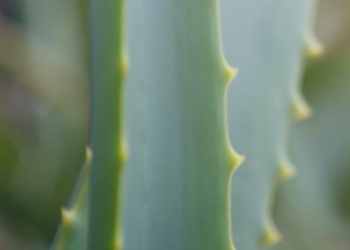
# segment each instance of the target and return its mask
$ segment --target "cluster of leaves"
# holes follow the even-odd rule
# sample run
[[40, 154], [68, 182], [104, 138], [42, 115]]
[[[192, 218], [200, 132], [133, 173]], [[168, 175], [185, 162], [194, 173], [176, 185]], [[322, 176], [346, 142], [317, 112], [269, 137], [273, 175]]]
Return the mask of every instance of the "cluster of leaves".
[[[269, 243], [276, 243], [280, 237], [272, 221], [271, 209], [277, 184], [282, 179], [292, 176], [294, 171], [289, 159], [296, 165], [298, 175], [279, 189], [274, 211], [278, 227], [283, 236], [283, 241], [267, 249], [347, 249], [348, 244], [350, 207], [348, 177], [350, 160], [348, 154], [350, 141], [348, 109], [350, 105], [348, 98], [350, 76], [347, 69], [350, 64], [349, 48], [344, 42], [334, 45], [325, 56], [309, 65], [304, 78], [304, 93], [313, 110], [313, 116], [289, 128], [291, 118], [307, 116], [308, 110], [298, 92], [298, 83], [302, 75], [303, 62], [307, 45], [313, 2], [304, 0], [292, 1], [221, 0], [221, 18], [224, 53], [230, 65], [239, 67], [240, 74], [228, 90], [228, 121], [230, 138], [238, 152], [246, 154], [246, 161], [233, 176], [231, 190], [232, 237], [237, 250], [253, 250]], [[0, 1], [0, 249], [45, 249], [52, 240], [61, 216], [61, 208], [67, 201], [84, 160], [85, 147], [88, 142], [88, 108], [86, 10], [87, 3], [83, 1]], [[124, 211], [124, 249], [164, 249], [164, 244], [171, 242], [172, 234], [181, 234], [184, 243], [189, 236], [177, 226], [164, 233], [162, 225], [179, 225], [182, 204], [194, 197], [173, 190], [185, 176], [163, 168], [164, 163], [174, 169], [196, 144], [188, 146], [185, 153], [181, 151], [184, 139], [178, 140], [187, 128], [187, 140], [193, 132], [202, 137], [206, 136], [206, 130], [184, 126], [178, 131], [178, 124], [164, 119], [168, 115], [182, 112], [172, 97], [180, 90], [169, 83], [166, 90], [165, 82], [178, 74], [168, 69], [181, 69], [182, 79], [198, 79], [205, 83], [211, 74], [201, 77], [202, 68], [195, 68], [190, 58], [184, 65], [177, 62], [199, 50], [196, 43], [185, 55], [181, 54], [185, 47], [179, 47], [171, 28], [174, 20], [182, 20], [187, 34], [192, 34], [191, 22], [200, 39], [209, 40], [195, 18], [185, 13], [186, 6], [170, 8], [172, 4], [153, 0], [151, 5], [137, 0], [128, 0], [127, 5], [127, 25], [131, 67], [127, 82], [126, 114], [130, 156], [126, 165]], [[189, 109], [184, 117], [194, 124], [201, 119], [215, 128], [215, 121], [204, 118], [211, 112], [206, 105], [201, 112]], [[86, 207], [73, 206], [73, 210], [82, 208], [76, 229], [81, 233], [85, 227]], [[191, 108], [201, 102], [193, 98], [183, 98], [184, 104]], [[203, 156], [196, 159], [195, 164], [212, 165]], [[194, 86], [185, 91], [207, 93], [211, 92]], [[202, 62], [212, 55], [207, 54], [197, 54], [197, 60]], [[227, 150], [220, 141], [213, 140], [216, 149]], [[309, 53], [318, 54], [320, 48], [313, 44]], [[173, 249], [181, 249], [180, 242], [173, 242]], [[333, 5], [348, 4], [347, 1], [334, 1]], [[71, 211], [63, 211], [63, 218], [71, 216]], [[74, 238], [72, 244], [80, 244], [82, 238]], [[176, 156], [166, 154], [176, 147]], [[218, 73], [216, 80], [228, 81]], [[81, 192], [78, 204], [85, 203]], [[201, 211], [203, 216], [210, 216], [210, 211]], [[212, 199], [206, 190], [203, 197]], [[179, 40], [184, 33], [178, 32], [176, 36]], [[192, 66], [197, 72], [185, 71]], [[291, 140], [290, 150], [287, 149], [289, 136]], [[161, 14], [168, 9], [169, 16]], [[212, 48], [207, 43], [202, 48]], [[169, 46], [175, 50], [170, 54]], [[163, 100], [167, 100], [168, 106], [164, 105]], [[214, 49], [220, 52], [220, 45]]]

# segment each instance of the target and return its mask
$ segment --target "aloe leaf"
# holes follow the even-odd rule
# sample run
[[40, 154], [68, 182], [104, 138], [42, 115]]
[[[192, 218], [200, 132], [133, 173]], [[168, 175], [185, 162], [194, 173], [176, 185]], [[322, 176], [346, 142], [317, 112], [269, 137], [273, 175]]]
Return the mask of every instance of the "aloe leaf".
[[[218, 2], [214, 0], [178, 1], [165, 1], [153, 0], [146, 3], [139, 1], [129, 1], [133, 13], [130, 31], [131, 42], [130, 48], [138, 51], [130, 54], [131, 67], [129, 89], [129, 109], [135, 116], [129, 116], [129, 132], [136, 131], [140, 138], [130, 137], [130, 161], [128, 167], [125, 206], [125, 249], [232, 249], [229, 216], [229, 183], [233, 168], [239, 163], [240, 159], [231, 148], [226, 134], [225, 95], [227, 83], [234, 74], [234, 70], [230, 69], [225, 62], [221, 51], [218, 14]], [[138, 141], [142, 144], [134, 146]]]
[[126, 7], [127, 40], [129, 57], [131, 61], [129, 72], [127, 76], [126, 95], [126, 118], [129, 156], [125, 168], [125, 178], [123, 206], [123, 249], [128, 250], [138, 249], [141, 250], [147, 249], [147, 202], [146, 180], [147, 174], [146, 164], [148, 160], [147, 154], [146, 127], [145, 125], [146, 117], [145, 101], [146, 95], [145, 77], [144, 66], [147, 61], [144, 57], [144, 44], [143, 39], [139, 39], [143, 36], [142, 24], [143, 26], [143, 7], [140, 0], [128, 0]]
[[120, 249], [120, 239], [121, 193], [123, 166], [126, 159], [126, 152], [123, 125], [124, 102], [123, 98], [124, 82], [127, 64], [124, 45], [124, 23], [123, 19], [124, 15], [124, 4], [122, 0], [115, 1], [111, 0], [90, 0], [90, 19], [91, 55], [90, 59], [91, 65], [92, 97], [92, 150], [94, 154], [91, 171], [89, 190], [88, 249]]
[[271, 219], [271, 208], [277, 183], [281, 180], [291, 177], [295, 171], [288, 157], [287, 150], [288, 128], [291, 120], [303, 118], [308, 115], [309, 110], [299, 92], [298, 85], [303, 69], [303, 62], [305, 54], [316, 55], [321, 52], [321, 47], [310, 36], [310, 20], [312, 19], [313, 1], [290, 1], [222, 0], [222, 8], [223, 37], [225, 53], [230, 64], [238, 66], [240, 71], [235, 85], [230, 88], [228, 93], [229, 107], [228, 111], [230, 138], [237, 143], [237, 150], [248, 158], [233, 178], [231, 189], [232, 206], [231, 210], [234, 241], [238, 249], [251, 250], [256, 249], [263, 245], [278, 242], [280, 236]]
[[[176, 40], [163, 39], [137, 32], [131, 46], [131, 57], [136, 63], [132, 64], [128, 84], [129, 133], [131, 137], [130, 144], [130, 159], [127, 164], [124, 233], [124, 249], [233, 249], [230, 232], [228, 192], [230, 176], [234, 167], [241, 159], [231, 148], [226, 135], [225, 116], [225, 90], [234, 70], [229, 69], [222, 57], [219, 40], [212, 40], [201, 47], [197, 47], [195, 41], [188, 41], [183, 34], [190, 34], [192, 29], [198, 28], [201, 35], [198, 39], [206, 42], [213, 32], [218, 32], [217, 21], [217, 2], [209, 1], [204, 9], [198, 8], [199, 2], [189, 4], [184, 2], [159, 3], [158, 8], [169, 8], [171, 15], [158, 17], [156, 9], [147, 9], [146, 13], [150, 15], [149, 22], [140, 24], [154, 33], [167, 31], [170, 37], [178, 35]], [[176, 15], [187, 20], [190, 26], [179, 26], [185, 31], [178, 33], [176, 29], [168, 29]], [[152, 53], [155, 57], [150, 64], [144, 63], [148, 53]], [[160, 30], [154, 30], [154, 23], [162, 20]], [[153, 39], [144, 47], [137, 47], [146, 39]], [[188, 16], [186, 10], [198, 11], [197, 15]], [[136, 86], [147, 86], [148, 91], [137, 90]], [[142, 48], [141, 53], [132, 52], [134, 48]], [[172, 50], [167, 51], [167, 45], [170, 41]], [[143, 78], [145, 71], [152, 77]], [[165, 78], [167, 89], [162, 85]], [[157, 68], [164, 68], [156, 74]], [[194, 64], [192, 60], [199, 61]], [[204, 75], [198, 74], [203, 71]]]

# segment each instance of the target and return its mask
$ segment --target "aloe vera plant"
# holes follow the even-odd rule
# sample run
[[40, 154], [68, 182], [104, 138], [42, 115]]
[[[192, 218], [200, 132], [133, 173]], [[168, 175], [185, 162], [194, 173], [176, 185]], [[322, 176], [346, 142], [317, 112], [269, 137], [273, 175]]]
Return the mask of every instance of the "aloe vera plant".
[[[143, 165], [151, 175], [152, 179], [145, 177], [148, 206], [143, 212], [147, 219], [147, 238], [141, 237], [135, 240], [148, 249], [232, 249], [229, 219], [229, 181], [233, 169], [241, 159], [231, 148], [226, 134], [225, 115], [225, 92], [228, 81], [235, 75], [234, 70], [229, 68], [223, 58], [219, 41], [210, 39], [215, 31], [219, 36], [217, 9], [217, 2], [209, 0], [203, 8], [198, 8], [200, 2], [188, 3], [163, 3], [158, 7], [171, 10], [164, 19], [159, 29], [152, 32], [160, 34], [168, 30], [169, 38], [175, 35], [177, 39], [156, 39], [161, 36], [140, 37], [145, 40], [153, 38], [154, 42], [149, 42], [143, 53], [152, 53], [154, 58], [146, 69], [157, 78], [146, 79], [146, 86], [152, 90], [144, 96], [148, 114], [152, 118], [147, 121], [146, 134], [153, 139], [146, 143], [149, 159], [156, 159]], [[177, 15], [181, 19], [190, 24], [179, 33], [174, 29], [169, 29]], [[144, 24], [147, 29], [153, 30], [155, 25], [157, 9], [148, 9], [150, 17], [148, 22]], [[195, 16], [186, 15], [186, 9], [198, 12]], [[186, 40], [196, 29], [199, 36]], [[151, 73], [161, 67], [163, 73], [157, 74]], [[207, 66], [210, 70], [204, 74], [200, 74]], [[199, 41], [208, 41], [201, 46], [197, 47]], [[167, 92], [162, 86], [165, 80], [167, 84]], [[163, 160], [157, 159], [156, 155], [162, 155]], [[172, 51], [168, 49], [167, 43], [171, 44]]]
[[[94, 155], [92, 160], [88, 149], [86, 162], [81, 179], [72, 195], [72, 204], [66, 209], [62, 209], [62, 226], [51, 249], [120, 249], [120, 207], [123, 166], [126, 159], [126, 146], [123, 133], [123, 99], [124, 79], [126, 74], [127, 62], [123, 36], [123, 1], [91, 1], [90, 3], [90, 20], [91, 26], [89, 32], [91, 37], [90, 54], [92, 93], [92, 148]], [[91, 160], [91, 175], [87, 172]], [[88, 191], [87, 183], [90, 183]]]
[[[0, 65], [14, 74], [24, 65], [31, 61], [29, 84], [38, 96], [55, 107], [62, 108], [49, 90], [41, 87], [46, 79], [54, 84], [66, 80], [70, 83], [86, 81], [86, 70], [90, 68], [91, 94], [91, 151], [87, 151], [85, 163], [67, 206], [62, 201], [73, 181], [59, 188], [62, 209], [60, 227], [50, 249], [107, 249], [144, 250], [183, 249], [254, 250], [279, 241], [281, 237], [272, 220], [271, 211], [277, 186], [281, 181], [294, 175], [295, 169], [287, 156], [290, 121], [305, 118], [311, 113], [299, 90], [299, 81], [302, 77], [305, 57], [321, 55], [322, 48], [313, 38], [311, 31], [315, 1], [309, 0], [286, 1], [219, 0], [130, 0], [50, 1], [36, 0], [23, 4], [30, 33], [20, 45], [6, 41], [0, 44], [9, 47], [23, 49], [23, 58], [0, 56]], [[0, 146], [8, 148], [12, 156], [18, 153], [6, 136], [0, 139]], [[315, 205], [329, 206], [327, 195], [315, 195]], [[234, 152], [230, 141], [247, 159], [230, 180], [233, 173], [244, 157]], [[11, 175], [5, 172], [1, 186], [6, 186], [1, 192], [7, 193], [6, 183], [12, 183]], [[76, 177], [80, 166], [77, 161], [71, 172], [65, 171], [71, 180]], [[40, 5], [50, 17], [47, 23], [41, 23]], [[5, 26], [0, 31], [8, 37], [18, 36]], [[229, 65], [238, 67], [240, 72], [234, 84], [229, 86], [236, 73]], [[316, 194], [319, 190], [324, 181], [319, 181], [309, 193]], [[301, 150], [308, 145], [308, 140], [300, 140], [297, 148]], [[294, 203], [279, 211], [296, 211]], [[329, 212], [316, 208], [315, 218]], [[68, 15], [67, 21], [55, 14], [55, 10]], [[297, 246], [289, 243], [290, 235], [281, 249]], [[335, 218], [330, 216], [321, 221], [329, 221], [332, 229]], [[303, 217], [311, 210], [305, 205], [304, 213], [296, 212]], [[74, 124], [75, 118], [72, 113], [66, 119]], [[296, 154], [296, 164], [306, 165]], [[300, 195], [297, 204], [307, 204]], [[77, 34], [65, 26], [70, 22]], [[286, 194], [284, 198], [293, 197], [299, 194]], [[323, 156], [328, 159], [334, 157], [330, 153]], [[131, 63], [127, 76], [127, 60]], [[302, 183], [300, 191], [309, 184]], [[314, 172], [304, 176], [310, 179]]]

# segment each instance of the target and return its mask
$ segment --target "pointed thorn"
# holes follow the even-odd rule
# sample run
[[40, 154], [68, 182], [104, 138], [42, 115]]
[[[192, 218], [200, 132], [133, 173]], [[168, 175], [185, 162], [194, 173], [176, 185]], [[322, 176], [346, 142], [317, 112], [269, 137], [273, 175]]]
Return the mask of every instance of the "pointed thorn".
[[280, 234], [273, 223], [270, 221], [268, 221], [265, 225], [263, 233], [261, 239], [261, 245], [269, 245], [277, 243], [281, 240], [281, 236]]
[[124, 139], [121, 146], [120, 157], [121, 162], [123, 162], [123, 163], [127, 160], [128, 156], [128, 148], [126, 143]]
[[116, 237], [115, 245], [115, 249], [117, 250], [122, 249], [122, 246], [121, 237], [116, 236], [118, 237]]
[[73, 210], [69, 210], [62, 208], [61, 211], [62, 222], [62, 226], [65, 228], [68, 228], [71, 224], [72, 226], [73, 221], [74, 221], [76, 216]]
[[307, 57], [312, 58], [316, 58], [320, 56], [324, 53], [324, 48], [322, 44], [312, 35], [310, 35], [307, 40], [306, 47], [306, 53]]
[[238, 154], [235, 150], [231, 149], [231, 158], [233, 169], [237, 169], [244, 161], [245, 160], [245, 156], [243, 155]]
[[236, 77], [238, 73], [238, 69], [237, 68], [233, 68], [231, 67], [227, 64], [225, 64], [225, 72], [227, 84], [228, 84]]
[[123, 54], [122, 52], [121, 65], [121, 71], [123, 75], [124, 73], [124, 76], [127, 72], [129, 68], [129, 60], [128, 56], [126, 52], [124, 52]]
[[293, 115], [294, 119], [299, 120], [303, 120], [311, 116], [312, 112], [312, 111], [308, 104], [301, 98], [297, 98], [297, 99], [298, 100], [294, 101], [293, 110]]
[[93, 154], [91, 149], [89, 148], [91, 147], [86, 147], [86, 154], [85, 152], [86, 158], [86, 162], [89, 163], [92, 161]]
[[286, 180], [291, 178], [295, 176], [296, 174], [296, 170], [292, 163], [286, 158], [283, 158], [280, 162], [277, 178], [279, 179], [277, 180]]

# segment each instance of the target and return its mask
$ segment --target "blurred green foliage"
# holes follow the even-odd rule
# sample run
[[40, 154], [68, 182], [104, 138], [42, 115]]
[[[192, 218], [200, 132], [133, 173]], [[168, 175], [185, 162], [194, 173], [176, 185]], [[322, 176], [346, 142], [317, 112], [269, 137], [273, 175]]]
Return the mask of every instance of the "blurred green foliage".
[[[52, 238], [60, 220], [61, 208], [67, 201], [83, 162], [88, 138], [88, 85], [86, 71], [84, 40], [85, 30], [78, 5], [81, 1], [52, 1], [0, 1], [0, 8], [0, 200], [0, 228], [7, 228], [5, 236], [0, 235], [0, 249], [29, 249], [32, 244], [46, 245]], [[18, 245], [10, 246], [20, 239], [24, 240], [23, 246]], [[28, 234], [34, 236], [32, 241]]]

